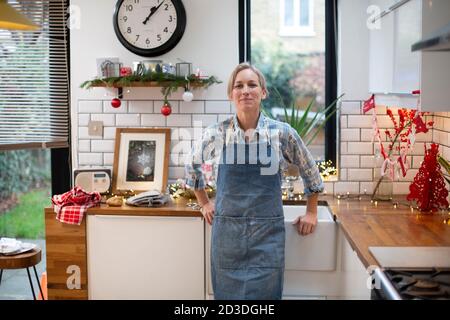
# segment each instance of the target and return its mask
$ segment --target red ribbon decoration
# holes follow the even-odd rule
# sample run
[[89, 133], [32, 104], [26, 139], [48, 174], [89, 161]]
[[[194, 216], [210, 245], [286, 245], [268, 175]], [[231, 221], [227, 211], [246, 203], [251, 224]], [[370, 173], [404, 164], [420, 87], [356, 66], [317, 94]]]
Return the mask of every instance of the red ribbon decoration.
[[373, 93], [372, 95], [368, 100], [364, 101], [363, 110], [364, 115], [367, 111], [368, 111], [374, 108], [375, 108], [375, 96]]

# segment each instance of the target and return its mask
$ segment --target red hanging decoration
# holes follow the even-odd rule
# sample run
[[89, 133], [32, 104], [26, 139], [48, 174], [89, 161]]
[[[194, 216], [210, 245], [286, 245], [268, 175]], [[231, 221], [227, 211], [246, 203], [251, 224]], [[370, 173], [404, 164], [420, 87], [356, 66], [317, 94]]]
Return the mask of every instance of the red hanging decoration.
[[171, 106], [168, 101], [167, 103], [167, 100], [161, 108], [161, 112], [164, 116], [168, 116], [170, 115], [172, 111]]
[[113, 98], [111, 101], [111, 106], [114, 108], [119, 108], [121, 105], [121, 100], [117, 98]]
[[446, 188], [445, 183], [440, 170], [441, 168], [437, 160], [438, 149], [438, 145], [433, 143], [429, 149], [425, 153], [424, 160], [418, 172], [414, 178], [413, 183], [409, 186], [410, 192], [407, 197], [407, 200], [416, 200], [420, 211], [434, 212], [440, 209], [447, 209], [449, 205], [447, 200], [448, 192]]
[[428, 129], [425, 123], [420, 115], [417, 115], [414, 119], [413, 121], [416, 127], [416, 133], [422, 133], [420, 132], [427, 133], [428, 131]]
[[363, 112], [364, 114], [368, 111], [374, 108], [375, 108], [375, 96], [373, 93], [372, 95], [368, 100], [364, 101], [363, 108]]

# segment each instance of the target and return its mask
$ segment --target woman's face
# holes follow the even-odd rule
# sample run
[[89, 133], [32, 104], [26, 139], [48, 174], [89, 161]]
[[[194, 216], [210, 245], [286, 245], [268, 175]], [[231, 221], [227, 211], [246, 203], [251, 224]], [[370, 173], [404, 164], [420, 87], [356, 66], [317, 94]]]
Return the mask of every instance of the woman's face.
[[237, 111], [245, 112], [258, 111], [259, 113], [259, 108], [261, 100], [266, 98], [266, 91], [260, 86], [259, 79], [256, 73], [249, 69], [244, 69], [237, 74], [233, 85], [233, 89], [231, 93], [231, 99], [234, 103], [236, 107]]

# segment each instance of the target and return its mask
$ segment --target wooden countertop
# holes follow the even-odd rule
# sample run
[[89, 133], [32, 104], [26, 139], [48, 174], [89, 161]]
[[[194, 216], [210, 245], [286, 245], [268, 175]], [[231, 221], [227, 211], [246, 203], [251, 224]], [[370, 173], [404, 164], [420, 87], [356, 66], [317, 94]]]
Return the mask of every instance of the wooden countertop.
[[[362, 200], [352, 199], [338, 199], [331, 196], [321, 196], [320, 200], [322, 205], [327, 203], [332, 211], [350, 244], [366, 267], [377, 264], [375, 260], [369, 251], [369, 246], [450, 246], [450, 224], [449, 220], [450, 216], [447, 212], [430, 214], [420, 214], [416, 209], [412, 212], [408, 206], [400, 205], [395, 209], [392, 202], [384, 202], [372, 203], [367, 198]], [[88, 208], [87, 215], [125, 215], [158, 216], [202, 217], [200, 210], [194, 210], [186, 206], [188, 200], [181, 198], [170, 201], [166, 206], [153, 208], [133, 207], [125, 204], [121, 207], [110, 207], [103, 204], [98, 207]], [[303, 204], [306, 202], [291, 202], [285, 201], [285, 204]], [[53, 213], [52, 208], [46, 208], [46, 213]], [[400, 202], [406, 203], [403, 197]]]
[[[447, 212], [443, 212], [431, 214], [423, 214], [416, 210], [411, 211], [411, 208], [405, 205], [400, 205], [395, 209], [392, 202], [385, 202], [371, 203], [370, 200], [344, 199], [339, 200], [332, 197], [324, 197], [320, 199], [327, 201], [333, 213], [337, 216], [337, 220], [350, 243], [365, 266], [378, 265], [368, 248], [372, 246], [450, 246], [450, 224], [449, 220], [450, 216]], [[398, 202], [406, 203], [403, 197]]]
[[[122, 215], [145, 216], [163, 216], [186, 217], [202, 217], [201, 212], [186, 206], [187, 203], [196, 201], [189, 201], [183, 198], [179, 198], [174, 200], [171, 199], [166, 205], [159, 207], [141, 207], [129, 206], [124, 203], [121, 207], [114, 207], [104, 204], [87, 209], [87, 215]], [[45, 208], [45, 213], [54, 213], [52, 208]]]
[[201, 212], [186, 206], [187, 203], [196, 201], [189, 201], [183, 198], [179, 198], [174, 200], [172, 198], [166, 205], [159, 207], [141, 207], [129, 206], [123, 203], [122, 207], [111, 207], [104, 204], [98, 207], [93, 207], [88, 209], [87, 212], [88, 215], [128, 215], [126, 214], [137, 216], [163, 216], [186, 217], [202, 217]]

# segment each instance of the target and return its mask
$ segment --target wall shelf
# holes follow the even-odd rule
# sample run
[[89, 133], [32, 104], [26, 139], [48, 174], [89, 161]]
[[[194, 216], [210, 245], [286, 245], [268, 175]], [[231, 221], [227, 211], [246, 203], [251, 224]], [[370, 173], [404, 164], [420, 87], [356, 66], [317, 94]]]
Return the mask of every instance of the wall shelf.
[[[117, 84], [99, 83], [90, 85], [90, 88], [95, 87], [115, 88], [119, 90], [117, 96], [119, 99], [123, 99], [123, 88], [134, 87], [157, 87], [162, 88], [166, 87], [164, 83], [153, 81], [141, 82], [143, 81], [136, 81], [125, 85]], [[192, 82], [192, 81], [189, 83], [189, 87], [194, 88], [199, 88], [204, 86], [204, 84], [200, 82]], [[178, 88], [185, 88], [185, 84], [181, 84], [176, 86]], [[167, 81], [167, 86], [171, 85], [171, 81]]]
[[134, 75], [122, 77], [116, 77], [90, 80], [82, 83], [80, 87], [87, 89], [95, 87], [115, 88], [118, 89], [118, 98], [123, 99], [123, 87], [160, 87], [165, 99], [174, 91], [178, 90], [180, 88], [192, 88], [196, 89], [201, 88], [208, 88], [210, 85], [222, 83], [213, 76], [206, 78], [201, 78], [191, 75], [188, 77], [183, 77], [169, 76], [165, 74], [145, 75], [144, 76]]
[[[93, 84], [89, 87], [103, 87], [114, 88], [135, 87], [165, 87], [165, 83], [158, 82], [154, 81], [144, 82], [139, 81], [135, 81], [125, 85], [119, 84], [111, 84], [105, 83]], [[190, 87], [196, 87], [196, 88], [205, 86], [204, 85], [204, 84], [200, 82], [192, 82], [192, 80], [189, 84]], [[178, 85], [179, 88], [183, 88], [186, 86], [184, 85]], [[171, 81], [167, 81], [167, 86], [171, 84]]]

